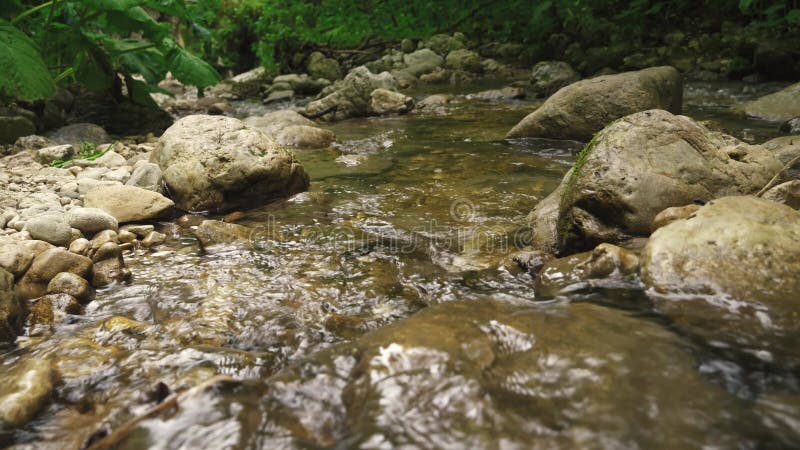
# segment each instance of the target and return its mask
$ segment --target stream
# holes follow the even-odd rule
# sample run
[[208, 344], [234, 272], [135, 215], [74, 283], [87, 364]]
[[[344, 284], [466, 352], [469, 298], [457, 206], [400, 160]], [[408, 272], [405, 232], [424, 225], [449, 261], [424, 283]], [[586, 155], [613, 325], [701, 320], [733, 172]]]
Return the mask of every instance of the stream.
[[[645, 293], [633, 285], [581, 289], [555, 298], [536, 298], [531, 275], [507, 269], [509, 255], [525, 246], [526, 214], [555, 188], [574, 162], [581, 143], [549, 140], [502, 141], [504, 134], [536, 105], [534, 100], [484, 101], [463, 95], [497, 86], [476, 85], [453, 90], [454, 100], [440, 112], [422, 112], [396, 117], [357, 119], [323, 125], [336, 133], [339, 142], [331, 149], [294, 151], [313, 181], [309, 190], [286, 200], [245, 210], [239, 224], [252, 228], [250, 243], [201, 250], [190, 229], [167, 221], [156, 227], [173, 238], [155, 252], [140, 250], [125, 256], [134, 280], [99, 290], [84, 312], [52, 327], [31, 329], [0, 357], [0, 365], [8, 367], [33, 357], [53, 360], [59, 378], [52, 401], [37, 418], [8, 437], [13, 448], [81, 448], [91, 437], [114, 431], [173, 392], [180, 392], [220, 374], [229, 377], [142, 421], [118, 444], [119, 449], [438, 448], [787, 448], [800, 440], [800, 379], [792, 373], [744, 359], [679, 332], [654, 311]], [[778, 135], [775, 125], [734, 118], [726, 111], [733, 102], [755, 98], [775, 87], [734, 83], [688, 83], [684, 93], [684, 115], [711, 122], [742, 140], [759, 143]], [[262, 104], [235, 104], [241, 116], [266, 112]], [[416, 101], [434, 92], [415, 92]]]

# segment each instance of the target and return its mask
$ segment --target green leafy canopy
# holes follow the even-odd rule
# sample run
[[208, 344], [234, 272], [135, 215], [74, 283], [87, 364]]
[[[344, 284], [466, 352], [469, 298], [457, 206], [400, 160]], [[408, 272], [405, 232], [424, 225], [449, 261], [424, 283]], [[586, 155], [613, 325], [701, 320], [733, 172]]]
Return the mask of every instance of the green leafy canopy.
[[[79, 83], [91, 90], [100, 91], [110, 90], [117, 98], [122, 96], [120, 80], [124, 80], [128, 96], [133, 102], [154, 106], [150, 93], [159, 91], [157, 84], [170, 72], [181, 82], [203, 88], [217, 83], [221, 78], [213, 67], [178, 44], [183, 41], [179, 30], [190, 29], [192, 24], [184, 0], [53, 0], [42, 3], [22, 0], [17, 6], [28, 9], [18, 13], [12, 22], [0, 21], [0, 75], [0, 96], [23, 100], [34, 100], [48, 97], [54, 92], [55, 80]], [[134, 75], [140, 75], [144, 80], [136, 79]]]

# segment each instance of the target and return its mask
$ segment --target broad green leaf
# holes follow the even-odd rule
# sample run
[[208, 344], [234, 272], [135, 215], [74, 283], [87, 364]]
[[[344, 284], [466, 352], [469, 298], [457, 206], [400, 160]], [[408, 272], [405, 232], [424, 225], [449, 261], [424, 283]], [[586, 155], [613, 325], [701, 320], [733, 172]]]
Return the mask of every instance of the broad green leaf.
[[158, 106], [150, 94], [152, 91], [149, 85], [143, 81], [134, 79], [130, 77], [126, 77], [126, 87], [127, 87], [129, 96], [133, 102], [145, 106], [157, 108]]
[[786, 17], [786, 21], [789, 23], [800, 23], [800, 9], [792, 9], [787, 13]]
[[221, 78], [214, 68], [200, 58], [181, 48], [173, 43], [167, 55], [167, 66], [169, 70], [177, 79], [183, 83], [193, 85], [201, 88], [214, 85], [218, 83]]
[[81, 57], [76, 70], [76, 79], [88, 89], [94, 91], [102, 91], [111, 88], [113, 84], [113, 74], [107, 72], [99, 62], [91, 54], [86, 54]]
[[145, 78], [148, 83], [155, 84], [162, 80], [166, 74], [167, 70], [166, 61], [162, 53], [157, 48], [148, 48], [120, 54], [116, 59], [119, 65], [123, 68], [126, 73], [136, 74], [140, 74]]
[[0, 20], [0, 97], [7, 97], [30, 101], [49, 97], [54, 93], [55, 87], [54, 81], [45, 64], [37, 46], [28, 36], [5, 20]]
[[169, 29], [166, 24], [160, 24], [153, 19], [145, 10], [139, 7], [135, 7], [125, 10], [114, 10], [108, 11], [106, 15], [109, 27], [111, 32], [116, 32], [124, 35], [128, 35], [132, 32], [143, 32], [144, 36], [155, 41], [159, 41], [165, 37], [168, 33]]
[[79, 3], [88, 10], [93, 11], [101, 11], [112, 10], [123, 11], [141, 5], [143, 0], [83, 0]]

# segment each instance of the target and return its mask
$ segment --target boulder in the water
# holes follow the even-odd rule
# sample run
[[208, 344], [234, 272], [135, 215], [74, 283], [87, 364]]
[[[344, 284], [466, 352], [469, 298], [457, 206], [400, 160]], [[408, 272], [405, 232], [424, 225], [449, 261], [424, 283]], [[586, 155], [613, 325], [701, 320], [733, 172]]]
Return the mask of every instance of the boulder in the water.
[[565, 176], [561, 186], [537, 206], [530, 218], [534, 233], [534, 245], [540, 250], [557, 249], [558, 254], [586, 250], [604, 242], [619, 242], [630, 237], [647, 236], [657, 214], [669, 207], [708, 201], [722, 196], [750, 194], [759, 191], [781, 168], [781, 163], [765, 147], [747, 144], [727, 135], [710, 131], [687, 117], [674, 115], [662, 110], [652, 110], [626, 116], [604, 129], [583, 149], [572, 171]]
[[387, 72], [376, 75], [372, 73], [364, 66], [359, 66], [349, 72], [345, 79], [336, 83], [334, 92], [321, 99], [312, 102], [307, 105], [306, 111], [309, 116], [326, 120], [335, 120], [370, 115], [371, 111], [370, 105], [372, 92], [378, 89], [394, 90], [398, 85], [394, 77]]
[[217, 211], [226, 210], [247, 202], [262, 202], [301, 192], [309, 186], [309, 179], [302, 167], [293, 155], [280, 146], [267, 134], [247, 126], [241, 120], [220, 116], [192, 115], [179, 120], [162, 135], [151, 159], [161, 167], [164, 179], [178, 207], [190, 211], [212, 210]]
[[550, 97], [542, 106], [527, 116], [509, 131], [506, 138], [520, 138], [533, 137], [587, 141], [598, 131], [613, 121], [627, 115], [651, 109], [663, 109], [679, 115], [681, 111], [683, 86], [681, 74], [671, 66], [649, 68], [639, 71], [597, 77], [576, 82], [563, 88]]
[[800, 367], [797, 345], [800, 340], [800, 323], [797, 319], [800, 301], [800, 212], [787, 206], [750, 196], [733, 196], [720, 198], [710, 202], [686, 219], [676, 221], [657, 230], [650, 238], [641, 255], [641, 278], [660, 311], [672, 319], [675, 325], [692, 334], [705, 337], [708, 341], [753, 354], [763, 360], [787, 363], [794, 367]]

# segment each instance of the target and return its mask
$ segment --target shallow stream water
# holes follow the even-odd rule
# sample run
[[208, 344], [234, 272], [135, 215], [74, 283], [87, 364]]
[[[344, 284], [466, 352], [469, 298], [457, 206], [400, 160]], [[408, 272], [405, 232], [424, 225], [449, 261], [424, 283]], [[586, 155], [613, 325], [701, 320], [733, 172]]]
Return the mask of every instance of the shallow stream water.
[[[443, 111], [398, 117], [349, 120], [331, 125], [340, 142], [332, 149], [295, 151], [312, 179], [310, 190], [285, 201], [246, 210], [240, 224], [253, 228], [250, 243], [201, 251], [190, 230], [168, 222], [159, 225], [174, 238], [153, 254], [142, 251], [125, 258], [135, 277], [130, 284], [100, 290], [85, 312], [51, 328], [33, 329], [0, 358], [6, 368], [32, 357], [52, 359], [60, 377], [52, 403], [32, 422], [9, 437], [15, 448], [79, 448], [91, 438], [115, 431], [169, 394], [202, 384], [216, 375], [228, 375], [208, 388], [180, 396], [178, 405], [138, 422], [118, 445], [124, 449], [319, 448], [784, 448], [800, 443], [800, 392], [795, 374], [742, 360], [703, 341], [680, 333], [654, 311], [647, 297], [635, 285], [584, 289], [553, 299], [536, 298], [530, 276], [505, 270], [502, 261], [525, 244], [525, 215], [555, 187], [573, 162], [581, 143], [538, 140], [504, 143], [503, 134], [536, 106], [532, 101], [481, 101], [458, 96]], [[733, 101], [755, 97], [763, 91], [738, 84], [690, 84], [685, 91], [685, 114], [708, 121], [745, 140], [758, 143], [778, 134], [775, 125], [736, 119], [726, 111]], [[251, 114], [259, 106], [239, 105]]]

